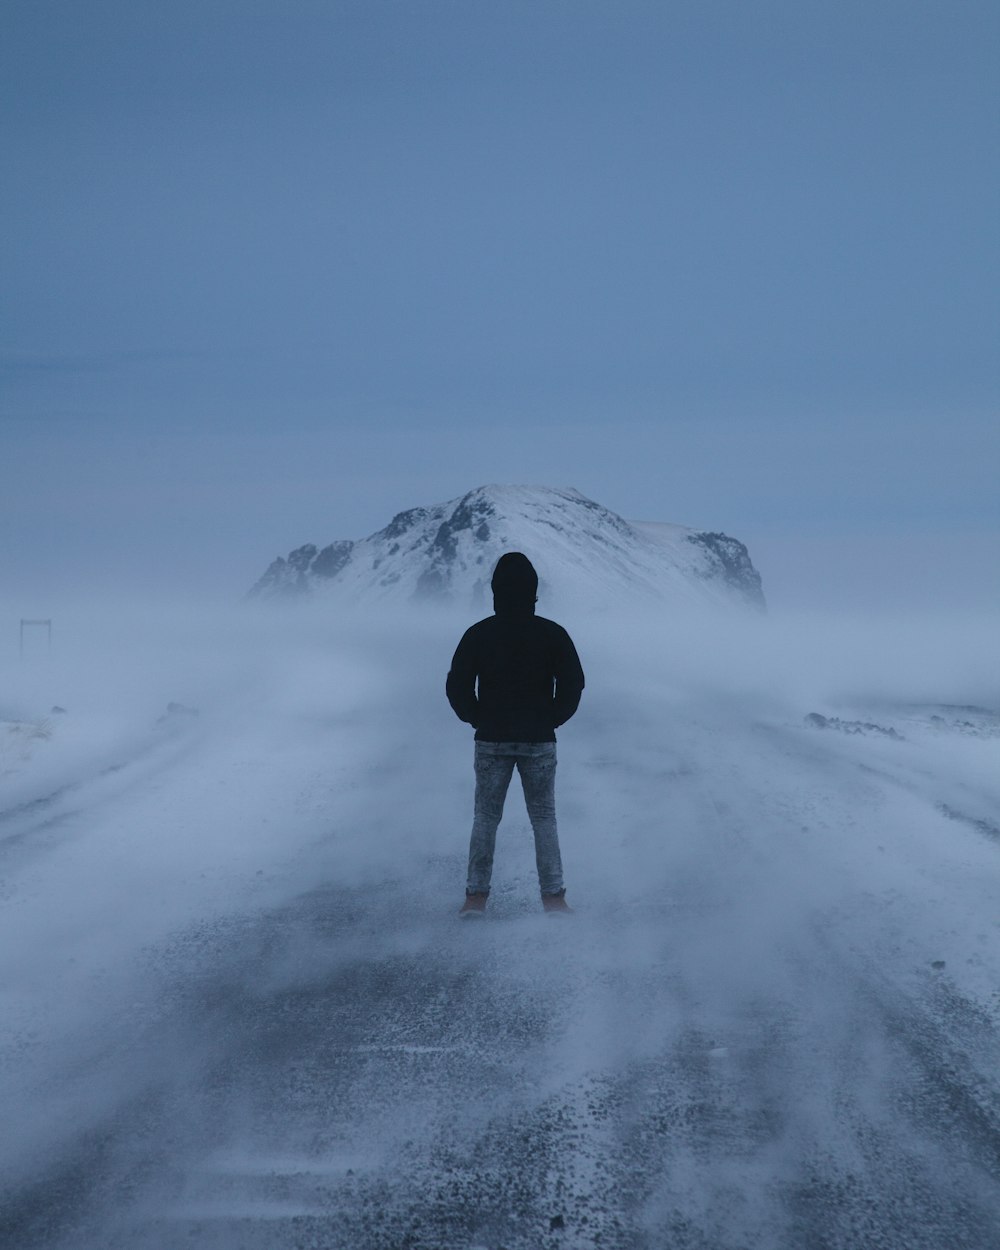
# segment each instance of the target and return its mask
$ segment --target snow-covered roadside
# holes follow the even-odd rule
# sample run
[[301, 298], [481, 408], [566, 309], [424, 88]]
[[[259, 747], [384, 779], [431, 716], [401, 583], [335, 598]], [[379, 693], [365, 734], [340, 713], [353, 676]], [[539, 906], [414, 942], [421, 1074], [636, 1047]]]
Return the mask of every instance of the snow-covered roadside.
[[[188, 617], [141, 631], [146, 645], [128, 650], [82, 645], [53, 665], [6, 674], [21, 706], [47, 702], [55, 688], [68, 706], [50, 740], [42, 741], [0, 788], [0, 1002], [4, 1023], [3, 1093], [16, 1131], [4, 1135], [3, 1166], [22, 1174], [38, 1164], [34, 1153], [98, 1122], [150, 1078], [142, 1056], [128, 1056], [136, 1032], [157, 1008], [143, 974], [144, 953], [195, 924], [270, 904], [298, 888], [294, 857], [345, 819], [372, 746], [356, 719], [360, 698], [370, 707], [378, 689], [357, 652], [310, 646], [311, 634], [287, 636], [244, 613], [210, 621], [195, 651], [189, 641], [199, 631]], [[120, 1044], [123, 1061], [98, 1084], [71, 1076]], [[168, 691], [198, 702], [170, 713], [164, 696]], [[250, 645], [236, 631], [241, 627], [257, 634]]]

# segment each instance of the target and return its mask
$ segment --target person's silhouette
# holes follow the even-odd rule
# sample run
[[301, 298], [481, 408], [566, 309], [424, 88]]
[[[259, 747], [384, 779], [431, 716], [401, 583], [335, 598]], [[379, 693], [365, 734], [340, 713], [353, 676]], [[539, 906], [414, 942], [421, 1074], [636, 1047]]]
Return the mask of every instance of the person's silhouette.
[[536, 862], [543, 905], [547, 911], [567, 911], [555, 811], [556, 729], [576, 712], [584, 686], [584, 674], [573, 642], [564, 627], [534, 613], [539, 579], [529, 559], [518, 551], [500, 557], [493, 575], [494, 614], [470, 627], [459, 642], [446, 683], [447, 697], [458, 718], [475, 727], [475, 805], [463, 915], [482, 915], [490, 889], [496, 834], [514, 767], [518, 768], [535, 840]]

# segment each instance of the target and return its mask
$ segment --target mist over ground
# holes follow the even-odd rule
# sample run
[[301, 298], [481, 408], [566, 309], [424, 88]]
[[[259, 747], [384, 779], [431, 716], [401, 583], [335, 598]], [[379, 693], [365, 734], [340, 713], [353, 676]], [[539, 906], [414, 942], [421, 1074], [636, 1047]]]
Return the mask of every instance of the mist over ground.
[[991, 1247], [1000, 1221], [1000, 1133], [997, 863], [1000, 847], [1000, 690], [993, 658], [997, 620], [985, 616], [593, 616], [575, 619], [541, 603], [574, 634], [589, 681], [578, 715], [559, 732], [558, 813], [572, 918], [545, 918], [538, 903], [530, 830], [515, 780], [501, 827], [489, 914], [478, 927], [459, 921], [473, 788], [471, 735], [444, 702], [444, 673], [469, 613], [394, 610], [390, 617], [285, 607], [75, 603], [55, 614], [51, 654], [37, 635], [0, 657], [0, 916], [2, 1241], [21, 1247], [559, 1247]]

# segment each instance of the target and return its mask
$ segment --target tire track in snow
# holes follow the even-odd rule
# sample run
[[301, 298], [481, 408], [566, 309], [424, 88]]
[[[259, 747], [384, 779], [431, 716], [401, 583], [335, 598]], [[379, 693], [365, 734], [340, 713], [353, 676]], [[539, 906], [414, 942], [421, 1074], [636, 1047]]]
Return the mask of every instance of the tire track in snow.
[[96, 812], [159, 775], [168, 772], [198, 748], [198, 742], [188, 734], [172, 734], [169, 738], [153, 740], [129, 759], [104, 766], [96, 773], [64, 784], [44, 795], [26, 800], [0, 812], [0, 869], [18, 869], [33, 858], [60, 846], [72, 836], [72, 828], [91, 828]]

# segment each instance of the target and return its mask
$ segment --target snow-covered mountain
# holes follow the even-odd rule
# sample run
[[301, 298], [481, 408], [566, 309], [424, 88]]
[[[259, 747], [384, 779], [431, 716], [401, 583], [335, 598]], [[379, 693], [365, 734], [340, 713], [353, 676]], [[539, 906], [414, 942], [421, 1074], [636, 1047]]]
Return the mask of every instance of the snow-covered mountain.
[[743, 543], [728, 536], [665, 523], [630, 522], [573, 489], [489, 484], [445, 503], [402, 511], [383, 529], [361, 541], [336, 541], [321, 549], [309, 543], [274, 561], [249, 593], [263, 598], [321, 591], [359, 603], [383, 600], [443, 600], [471, 606], [489, 606], [489, 579], [498, 556], [511, 549], [525, 552], [538, 570], [540, 610], [566, 603], [603, 608], [641, 601], [744, 603], [763, 608], [761, 580]]

